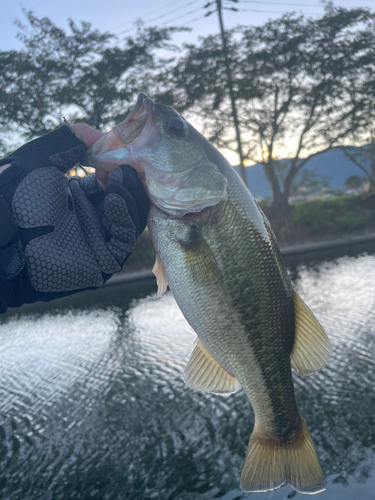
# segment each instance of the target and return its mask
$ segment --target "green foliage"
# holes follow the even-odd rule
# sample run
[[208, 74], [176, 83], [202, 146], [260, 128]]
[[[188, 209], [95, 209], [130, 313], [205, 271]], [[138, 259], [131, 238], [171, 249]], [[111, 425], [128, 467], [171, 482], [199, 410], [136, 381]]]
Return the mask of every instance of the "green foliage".
[[79, 120], [100, 129], [110, 126], [123, 120], [139, 91], [147, 91], [152, 81], [149, 74], [157, 70], [159, 62], [154, 52], [158, 49], [173, 48], [170, 43], [172, 33], [179, 30], [175, 28], [143, 28], [139, 26], [136, 35], [119, 43], [115, 36], [107, 32], [92, 29], [90, 23], [82, 22], [78, 25], [69, 19], [69, 33], [55, 26], [47, 17], [39, 19], [30, 11], [24, 11], [27, 19], [27, 26], [17, 22], [20, 31], [19, 36], [24, 46], [21, 51], [0, 52], [0, 126], [3, 131], [17, 131], [27, 139], [44, 134], [60, 124], [63, 115], [72, 120]]
[[308, 202], [295, 204], [292, 216], [292, 222], [308, 229], [314, 234], [335, 233], [365, 226], [375, 219], [375, 210], [373, 205], [363, 203], [361, 197], [351, 196], [340, 197], [322, 200], [316, 200]]

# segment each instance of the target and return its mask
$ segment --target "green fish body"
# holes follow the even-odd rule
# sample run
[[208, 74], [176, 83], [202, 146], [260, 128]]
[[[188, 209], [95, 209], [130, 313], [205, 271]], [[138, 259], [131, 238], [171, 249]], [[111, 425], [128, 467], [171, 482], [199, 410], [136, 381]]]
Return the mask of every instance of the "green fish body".
[[300, 312], [308, 318], [298, 326], [316, 333], [322, 345], [311, 349], [310, 357], [298, 368], [306, 375], [326, 364], [330, 352], [329, 345], [324, 333], [312, 314], [293, 291], [273, 234], [268, 223], [250, 194], [236, 174], [232, 170], [227, 173], [228, 187], [228, 198], [196, 215], [170, 219], [156, 209], [151, 210], [148, 223], [154, 244], [165, 271], [165, 277], [183, 314], [198, 335], [199, 340], [185, 371], [185, 380], [188, 385], [204, 391], [225, 395], [236, 391], [240, 384], [250, 401], [255, 415], [255, 424], [241, 477], [241, 486], [244, 491], [265, 491], [277, 488], [286, 482], [301, 493], [316, 493], [324, 490], [325, 482], [307, 427], [297, 409], [291, 370], [291, 358], [295, 338], [296, 302]]
[[[251, 403], [255, 416], [255, 422], [241, 476], [241, 487], [245, 492], [268, 491], [287, 483], [301, 493], [313, 494], [324, 490], [325, 482], [310, 435], [297, 407], [290, 363], [303, 375], [308, 375], [325, 366], [330, 357], [331, 348], [325, 333], [311, 312], [292, 288], [270, 225], [241, 179], [217, 150], [173, 109], [154, 103], [142, 94], [133, 112], [130, 133], [125, 125], [120, 130], [122, 137], [132, 137], [124, 153], [119, 146], [114, 153], [105, 151], [100, 160], [105, 163], [107, 153], [129, 163], [144, 173], [144, 181], [152, 206], [148, 220], [148, 226], [158, 255], [154, 270], [157, 277], [160, 295], [169, 286], [182, 312], [199, 337], [185, 371], [185, 384], [196, 389], [225, 396], [237, 391], [241, 386]], [[142, 120], [141, 126], [134, 124], [134, 117]], [[134, 141], [134, 129], [142, 130]]]

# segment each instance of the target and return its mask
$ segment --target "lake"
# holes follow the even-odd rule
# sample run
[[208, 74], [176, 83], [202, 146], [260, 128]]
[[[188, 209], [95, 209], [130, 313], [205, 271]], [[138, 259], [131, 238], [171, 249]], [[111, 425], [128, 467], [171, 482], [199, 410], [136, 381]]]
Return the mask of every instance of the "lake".
[[[154, 280], [107, 286], [100, 290], [85, 292], [47, 304], [40, 303], [9, 312], [0, 319], [0, 500], [131, 499], [204, 500], [208, 499], [237, 500], [249, 497], [253, 500], [307, 499], [286, 487], [264, 494], [246, 495], [239, 490], [239, 476], [254, 420], [250, 405], [242, 391], [227, 398], [205, 394], [186, 387], [183, 381], [183, 370], [193, 346], [195, 335], [181, 314], [170, 292], [157, 300]], [[318, 496], [319, 500], [366, 500], [375, 497], [375, 244], [368, 244], [312, 255], [307, 254], [286, 259], [294, 286], [324, 326], [333, 346], [333, 357], [330, 365], [321, 372], [305, 379], [294, 373], [297, 402], [310, 430], [327, 482], [327, 491]]]

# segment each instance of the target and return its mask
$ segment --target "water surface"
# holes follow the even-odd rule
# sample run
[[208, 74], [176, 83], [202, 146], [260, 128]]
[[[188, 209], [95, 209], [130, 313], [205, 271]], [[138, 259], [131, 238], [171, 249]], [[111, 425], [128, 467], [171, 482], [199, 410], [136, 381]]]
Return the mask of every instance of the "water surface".
[[[154, 280], [108, 287], [94, 292], [86, 292], [47, 304], [38, 304], [11, 311], [0, 319], [0, 500], [125, 499], [198, 500], [211, 499], [234, 500], [250, 497], [239, 490], [239, 476], [253, 424], [253, 412], [242, 391], [227, 398], [204, 394], [184, 386], [182, 374], [196, 337], [178, 309], [170, 292], [157, 300]], [[333, 358], [328, 368], [306, 379], [294, 374], [298, 405], [309, 427], [328, 482], [327, 491], [317, 497], [323, 500], [373, 499], [375, 487], [375, 249], [367, 245], [366, 249], [353, 249], [317, 256], [288, 259], [287, 264], [296, 289], [324, 326], [333, 345]], [[253, 500], [268, 499], [306, 498], [286, 487], [274, 492], [250, 495]]]

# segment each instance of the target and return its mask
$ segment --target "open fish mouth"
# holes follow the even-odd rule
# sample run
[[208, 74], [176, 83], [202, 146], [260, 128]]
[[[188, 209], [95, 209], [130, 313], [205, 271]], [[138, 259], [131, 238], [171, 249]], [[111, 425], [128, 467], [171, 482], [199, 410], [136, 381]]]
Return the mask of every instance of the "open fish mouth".
[[123, 144], [128, 144], [132, 142], [142, 133], [154, 104], [152, 100], [144, 93], [140, 93], [138, 96], [137, 102], [125, 120], [121, 124], [114, 127], [113, 132]]

